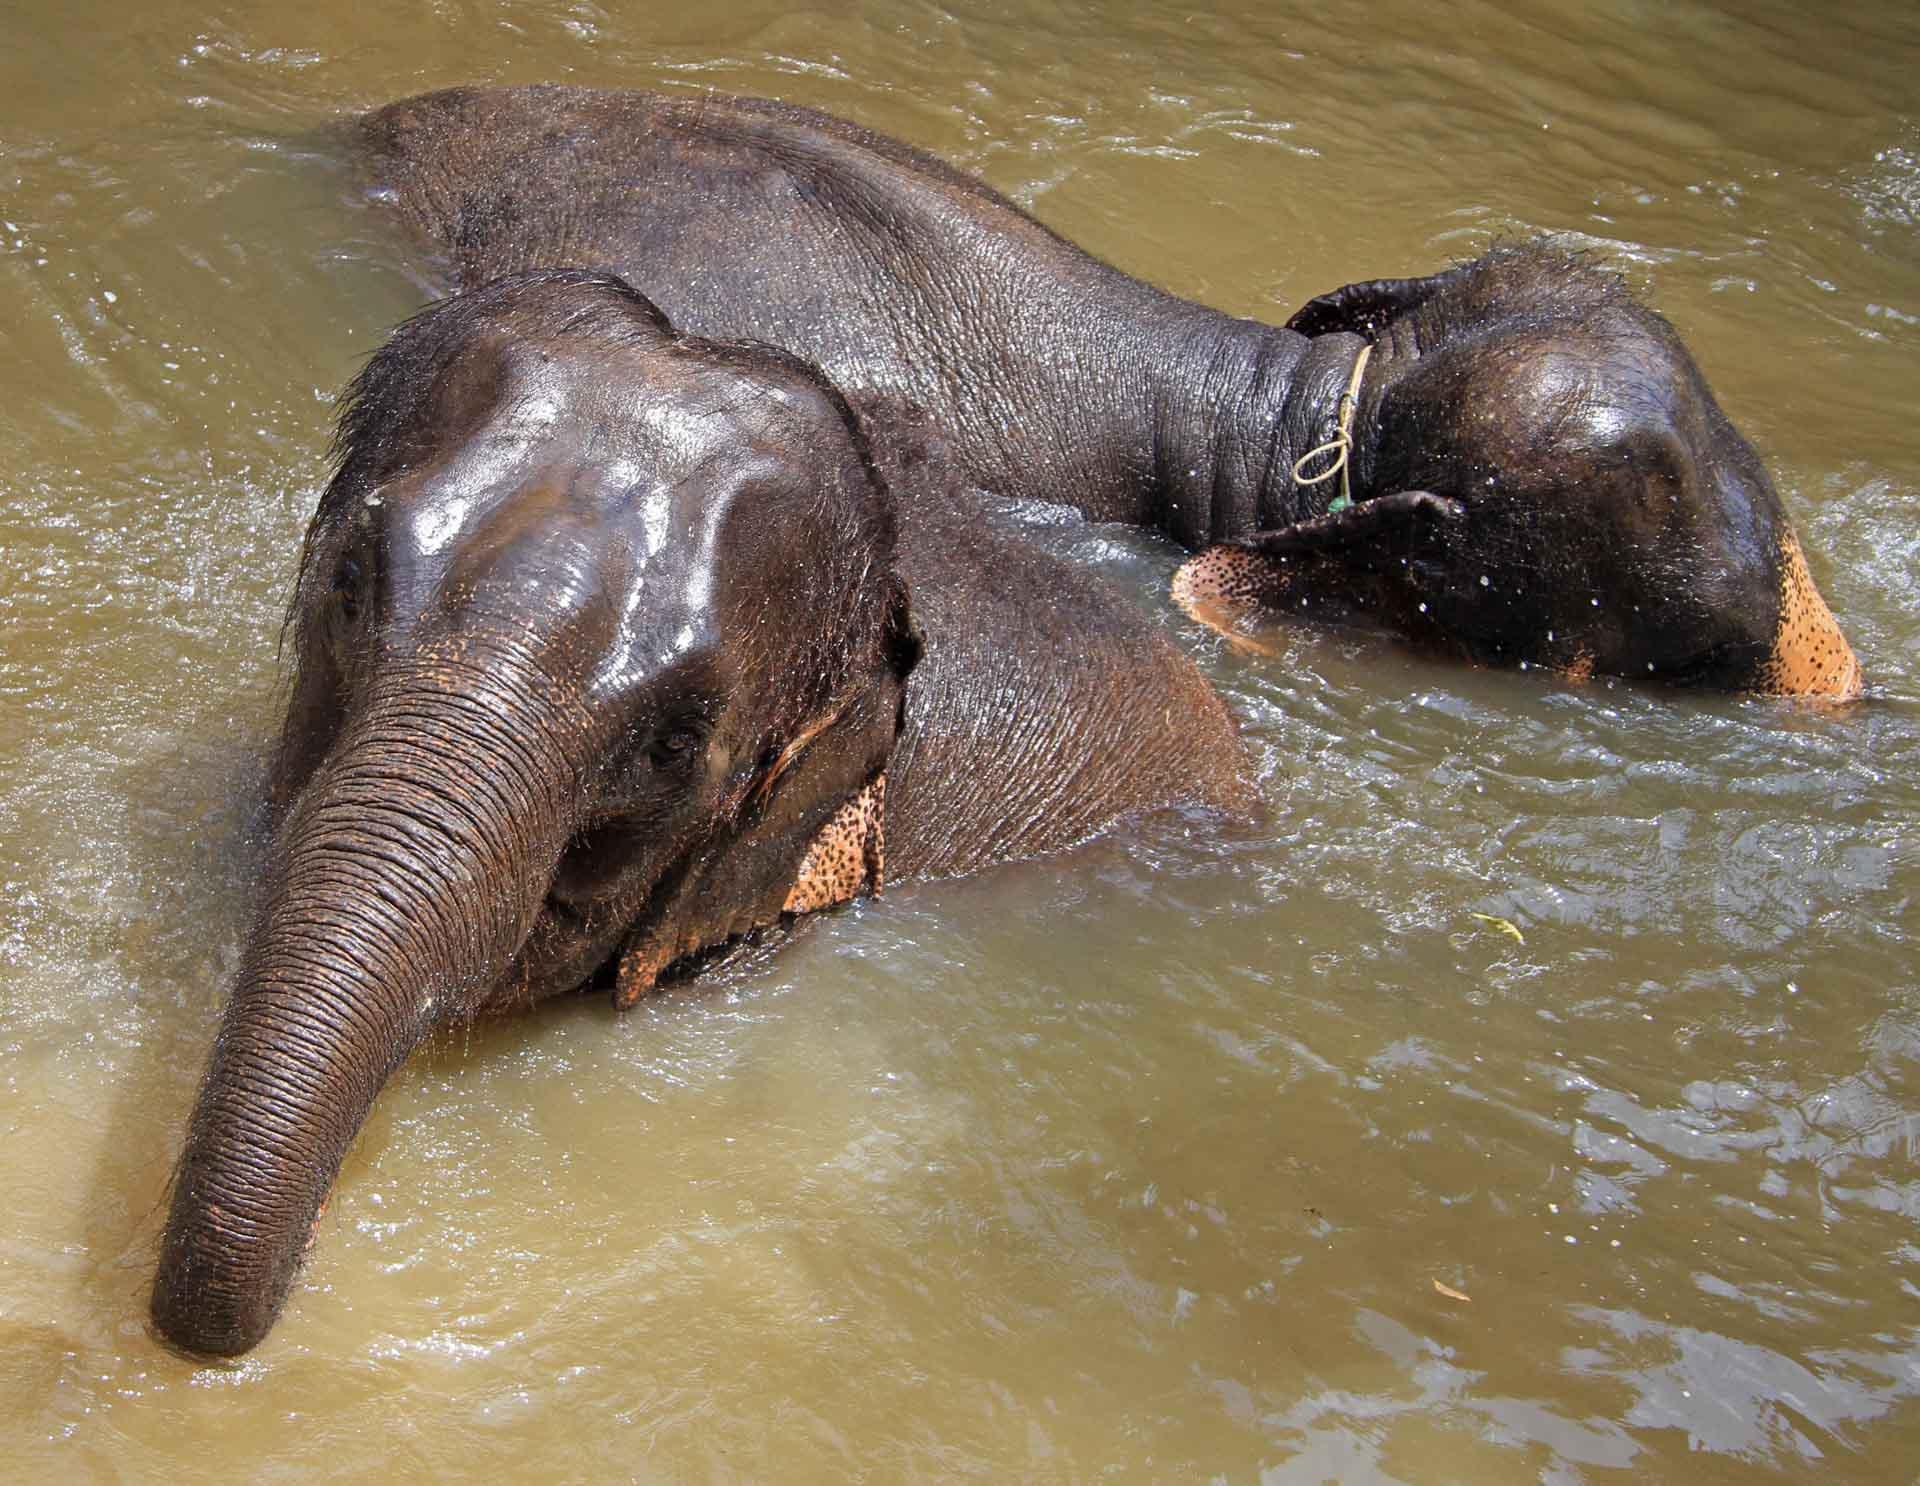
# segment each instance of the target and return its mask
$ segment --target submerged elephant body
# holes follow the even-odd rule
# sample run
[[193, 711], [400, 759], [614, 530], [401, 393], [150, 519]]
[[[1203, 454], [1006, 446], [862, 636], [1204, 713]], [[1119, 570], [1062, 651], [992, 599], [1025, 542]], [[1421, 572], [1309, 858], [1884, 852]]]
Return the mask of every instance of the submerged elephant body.
[[[1252, 806], [1233, 723], [1198, 673], [1114, 594], [1002, 532], [950, 551], [963, 500], [906, 416], [882, 404], [861, 419], [816, 371], [781, 352], [684, 336], [619, 280], [576, 271], [514, 277], [432, 307], [401, 330], [358, 379], [342, 422], [342, 461], [311, 525], [295, 603], [297, 672], [273, 781], [280, 823], [271, 877], [191, 1120], [151, 1304], [160, 1333], [195, 1354], [234, 1355], [258, 1343], [279, 1311], [345, 1151], [391, 1071], [435, 1029], [593, 983], [627, 1005], [669, 967], [803, 910], [873, 890], [886, 878], [946, 873], [1072, 844], [1126, 812], [1184, 801], [1238, 811]], [[1057, 645], [1064, 626], [1095, 638], [1079, 650]], [[913, 482], [944, 487], [914, 506]]]
[[1366, 616], [1414, 639], [1482, 662], [1617, 674], [1732, 689], [1850, 695], [1860, 686], [1853, 655], [1809, 578], [1790, 524], [1754, 452], [1725, 418], [1672, 328], [1596, 270], [1552, 248], [1511, 249], [1433, 278], [1354, 285], [1313, 302], [1285, 329], [1232, 318], [1167, 295], [1085, 255], [985, 186], [924, 153], [821, 113], [762, 100], [535, 87], [441, 92], [395, 104], [357, 121], [351, 142], [376, 198], [400, 214], [459, 286], [530, 268], [589, 265], [615, 269], [691, 330], [770, 341], [816, 362], [843, 387], [879, 389], [928, 409], [973, 481], [995, 492], [1068, 503], [1094, 517], [1156, 525], [1193, 550], [1233, 542], [1181, 576], [1183, 601], [1208, 616], [1244, 598], [1295, 613]]

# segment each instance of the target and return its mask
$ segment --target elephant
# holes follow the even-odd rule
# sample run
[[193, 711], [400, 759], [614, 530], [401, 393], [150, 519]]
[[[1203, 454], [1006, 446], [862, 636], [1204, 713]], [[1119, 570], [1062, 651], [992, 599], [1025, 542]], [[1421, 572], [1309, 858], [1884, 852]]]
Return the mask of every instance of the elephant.
[[1175, 596], [1200, 619], [1230, 629], [1249, 608], [1369, 623], [1470, 662], [1737, 691], [1850, 698], [1862, 687], [1858, 661], [1809, 573], [1799, 541], [1758, 456], [1721, 410], [1676, 331], [1597, 264], [1550, 242], [1510, 244], [1430, 277], [1355, 283], [1311, 301], [1282, 328], [1226, 315], [1162, 292], [1089, 256], [976, 179], [917, 149], [829, 115], [764, 99], [540, 86], [450, 89], [394, 103], [343, 125], [365, 198], [398, 215], [445, 281], [470, 287], [505, 272], [560, 266], [601, 266], [621, 274], [693, 332], [766, 340], [813, 361], [844, 388], [881, 390], [927, 410], [973, 483], [1003, 494], [1065, 503], [1093, 518], [1153, 525], [1199, 555], [1175, 576]]
[[1236, 726], [1210, 685], [1137, 605], [1032, 542], [966, 486], [934, 428], [915, 410], [878, 398], [855, 409], [815, 367], [780, 349], [688, 334], [611, 273], [567, 268], [515, 274], [432, 304], [401, 327], [366, 364], [342, 401], [337, 468], [311, 519], [290, 609], [294, 674], [267, 787], [275, 827], [263, 888], [175, 1170], [149, 1313], [159, 1338], [191, 1356], [233, 1357], [257, 1345], [279, 1316], [347, 1148], [394, 1069], [436, 1032], [586, 987], [624, 1007], [732, 945], [902, 879], [950, 874], [1075, 845], [1127, 814], [1179, 805], [1244, 817], [1259, 811]]

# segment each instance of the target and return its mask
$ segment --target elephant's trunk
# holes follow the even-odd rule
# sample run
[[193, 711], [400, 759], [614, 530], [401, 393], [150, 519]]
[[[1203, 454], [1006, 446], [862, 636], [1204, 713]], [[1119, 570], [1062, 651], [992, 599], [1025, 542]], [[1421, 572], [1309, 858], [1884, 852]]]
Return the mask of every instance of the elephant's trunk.
[[442, 658], [386, 680], [307, 788], [282, 831], [282, 858], [251, 938], [195, 1107], [178, 1172], [150, 1310], [163, 1337], [192, 1354], [240, 1355], [261, 1340], [279, 1312], [342, 1159], [386, 1078], [431, 1031], [470, 1014], [525, 941], [572, 826], [591, 740], [584, 724], [550, 700], [551, 691], [498, 657], [486, 665]]

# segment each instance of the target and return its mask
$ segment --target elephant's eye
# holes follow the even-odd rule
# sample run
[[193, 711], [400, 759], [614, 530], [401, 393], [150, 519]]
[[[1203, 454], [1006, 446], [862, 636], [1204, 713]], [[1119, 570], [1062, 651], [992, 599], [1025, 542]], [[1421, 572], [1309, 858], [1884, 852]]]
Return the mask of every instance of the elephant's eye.
[[702, 740], [701, 729], [690, 723], [682, 723], [666, 729], [654, 737], [647, 749], [649, 759], [657, 768], [668, 768], [684, 760], [697, 750]]
[[351, 557], [344, 557], [335, 572], [330, 588], [330, 595], [338, 605], [341, 616], [348, 624], [357, 621], [361, 610], [361, 590], [362, 570], [360, 564]]

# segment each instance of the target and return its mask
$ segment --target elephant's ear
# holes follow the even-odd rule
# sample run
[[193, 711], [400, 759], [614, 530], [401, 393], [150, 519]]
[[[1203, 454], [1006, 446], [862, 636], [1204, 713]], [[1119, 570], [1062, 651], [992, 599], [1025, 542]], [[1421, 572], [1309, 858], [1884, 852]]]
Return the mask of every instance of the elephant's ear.
[[1466, 522], [1462, 503], [1424, 491], [1408, 491], [1364, 500], [1339, 511], [1207, 549], [1185, 562], [1173, 576], [1172, 597], [1190, 616], [1231, 637], [1237, 620], [1262, 610], [1326, 617], [1366, 608], [1378, 589], [1373, 580], [1396, 569], [1417, 553], [1430, 554], [1449, 545]]
[[1457, 267], [1426, 277], [1381, 279], [1350, 284], [1311, 299], [1290, 317], [1285, 328], [1312, 337], [1338, 332], [1354, 333], [1374, 342], [1391, 321], [1413, 311], [1465, 272]]

